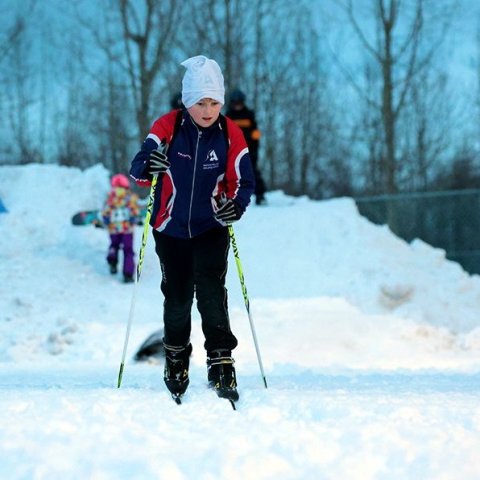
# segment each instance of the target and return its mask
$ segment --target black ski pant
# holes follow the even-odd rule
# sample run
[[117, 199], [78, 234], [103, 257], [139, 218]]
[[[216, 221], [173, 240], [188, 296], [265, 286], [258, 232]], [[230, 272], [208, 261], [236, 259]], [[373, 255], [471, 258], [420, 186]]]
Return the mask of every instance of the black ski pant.
[[222, 349], [233, 350], [237, 345], [237, 340], [230, 328], [225, 282], [229, 247], [229, 236], [227, 227], [219, 227], [189, 239], [171, 237], [154, 230], [156, 252], [159, 258], [162, 272], [161, 290], [164, 296], [164, 342], [171, 346], [184, 346], [189, 342], [191, 330], [191, 310], [195, 294], [202, 321], [202, 328], [205, 338], [204, 348], [208, 351]]

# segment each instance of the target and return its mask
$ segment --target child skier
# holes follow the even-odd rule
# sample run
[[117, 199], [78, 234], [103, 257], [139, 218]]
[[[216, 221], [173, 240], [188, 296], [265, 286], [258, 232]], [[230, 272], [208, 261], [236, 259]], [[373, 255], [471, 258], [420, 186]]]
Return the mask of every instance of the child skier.
[[102, 216], [104, 224], [107, 228], [110, 236], [110, 244], [107, 256], [107, 261], [110, 267], [111, 274], [117, 274], [117, 267], [119, 250], [123, 248], [123, 277], [125, 283], [130, 283], [134, 281], [134, 273], [135, 267], [133, 245], [133, 237], [134, 227], [137, 223], [137, 218], [139, 214], [138, 197], [135, 193], [131, 192], [129, 179], [124, 174], [117, 174], [112, 177], [111, 182], [112, 187], [102, 212]]
[[241, 217], [249, 203], [254, 189], [254, 177], [246, 142], [241, 130], [234, 122], [219, 113], [225, 101], [224, 79], [218, 63], [204, 56], [195, 56], [181, 63], [187, 69], [182, 81], [182, 102], [185, 108], [171, 111], [155, 121], [140, 150], [132, 161], [130, 173], [139, 185], [149, 186], [154, 175], [158, 175], [151, 220], [157, 253], [162, 271], [161, 289], [164, 296], [163, 308], [165, 361], [164, 380], [174, 399], [179, 402], [189, 383], [189, 359], [192, 349], [190, 341], [191, 325], [191, 308], [195, 295], [202, 322], [202, 328], [205, 338], [204, 347], [207, 353], [207, 368], [209, 384], [219, 396], [234, 401], [239, 399], [232, 351], [237, 345], [237, 340], [230, 328], [225, 283], [229, 245], [228, 225]]

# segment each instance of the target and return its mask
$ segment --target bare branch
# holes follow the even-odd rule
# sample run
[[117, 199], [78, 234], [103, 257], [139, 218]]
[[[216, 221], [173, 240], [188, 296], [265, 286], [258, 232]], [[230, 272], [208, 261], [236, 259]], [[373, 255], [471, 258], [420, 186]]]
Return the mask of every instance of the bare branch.
[[377, 61], [381, 62], [381, 58], [378, 51], [369, 43], [363, 31], [360, 27], [357, 21], [353, 11], [353, 7], [352, 0], [348, 0], [348, 3], [346, 7], [347, 14], [350, 21], [361, 42], [365, 48], [373, 57], [377, 59]]
[[7, 33], [6, 37], [0, 46], [0, 62], [6, 56], [14, 44], [16, 40], [21, 34], [25, 29], [25, 23], [23, 18], [17, 17], [14, 24]]

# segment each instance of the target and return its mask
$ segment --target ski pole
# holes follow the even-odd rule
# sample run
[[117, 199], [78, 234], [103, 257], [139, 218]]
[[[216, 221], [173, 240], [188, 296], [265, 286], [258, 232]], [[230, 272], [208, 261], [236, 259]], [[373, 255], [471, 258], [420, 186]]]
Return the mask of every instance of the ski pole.
[[137, 287], [140, 277], [143, 264], [148, 234], [150, 220], [153, 208], [153, 202], [155, 190], [157, 182], [157, 174], [153, 178], [150, 190], [144, 222], [144, 226], [140, 251], [136, 271], [133, 294], [132, 295], [129, 315], [121, 362], [119, 371], [117, 388], [120, 388], [122, 379], [125, 362], [126, 354], [134, 312], [136, 297], [136, 293]]
[[255, 346], [258, 361], [265, 388], [268, 388], [266, 379], [261, 358], [257, 339], [253, 322], [252, 316], [250, 310], [250, 304], [244, 277], [242, 265], [240, 259], [235, 237], [233, 227], [232, 225], [228, 225], [228, 230], [236, 263], [243, 296], [249, 320], [251, 331], [253, 338]]

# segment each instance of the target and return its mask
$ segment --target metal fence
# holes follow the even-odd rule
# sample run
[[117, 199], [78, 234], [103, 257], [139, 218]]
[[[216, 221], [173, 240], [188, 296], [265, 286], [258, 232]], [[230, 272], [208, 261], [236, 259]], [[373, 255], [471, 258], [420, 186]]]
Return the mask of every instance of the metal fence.
[[480, 274], [480, 189], [388, 195], [354, 198], [360, 213], [376, 224], [388, 224], [393, 233], [408, 241], [418, 238], [435, 247], [444, 249], [448, 259], [458, 262], [467, 272]]

